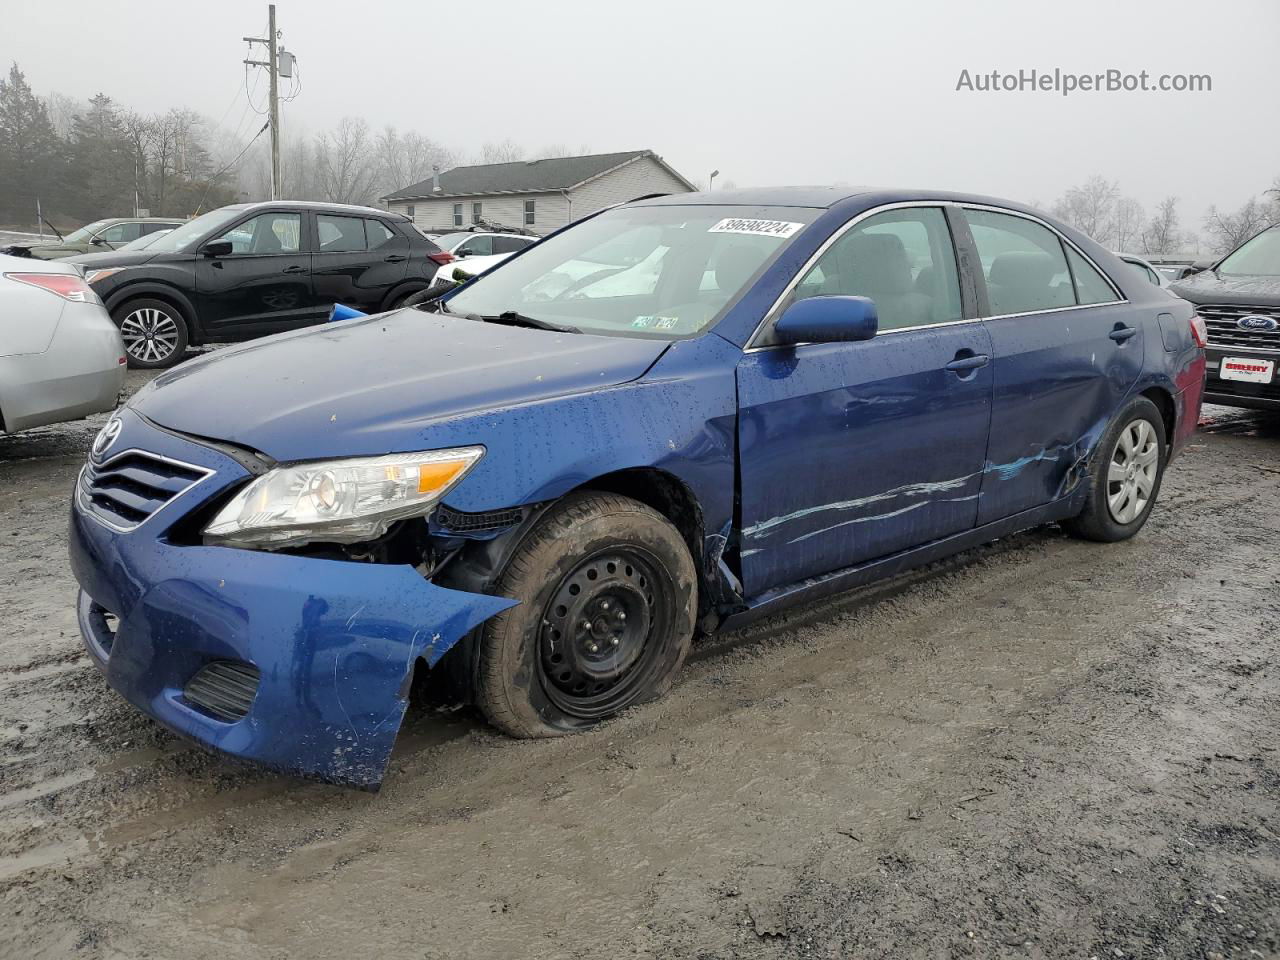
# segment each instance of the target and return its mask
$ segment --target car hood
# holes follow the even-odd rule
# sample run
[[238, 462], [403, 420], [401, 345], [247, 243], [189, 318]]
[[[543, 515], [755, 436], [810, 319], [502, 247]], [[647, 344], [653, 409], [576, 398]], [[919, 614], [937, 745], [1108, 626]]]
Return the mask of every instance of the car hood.
[[188, 434], [242, 445], [281, 461], [430, 449], [429, 426], [470, 411], [506, 407], [620, 384], [639, 378], [670, 345], [662, 340], [569, 334], [480, 322], [407, 309], [396, 312], [316, 327], [216, 351], [164, 373], [135, 396], [130, 407], [158, 425]]
[[184, 259], [179, 255], [163, 255], [155, 251], [144, 250], [140, 251], [110, 251], [98, 253], [82, 254], [68, 258], [70, 262], [94, 269], [100, 269], [141, 265], [161, 256], [165, 256], [169, 259]]
[[1205, 270], [1188, 278], [1175, 282], [1169, 288], [1172, 293], [1196, 304], [1230, 304], [1280, 306], [1280, 276], [1222, 276], [1211, 270]]

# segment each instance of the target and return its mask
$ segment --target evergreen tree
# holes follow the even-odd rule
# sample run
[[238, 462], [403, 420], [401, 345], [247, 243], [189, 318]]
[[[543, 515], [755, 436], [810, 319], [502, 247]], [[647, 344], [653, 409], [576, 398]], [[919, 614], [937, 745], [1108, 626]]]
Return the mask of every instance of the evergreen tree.
[[14, 62], [7, 79], [0, 79], [0, 220], [25, 225], [34, 224], [37, 197], [52, 210], [63, 204], [59, 189], [64, 163], [64, 144], [55, 132], [43, 102], [35, 96], [18, 66]]
[[132, 149], [119, 112], [110, 97], [100, 93], [90, 101], [89, 111], [75, 116], [72, 129], [70, 152], [71, 166], [77, 175], [75, 184], [68, 184], [67, 201], [63, 206], [66, 212], [87, 220], [104, 214], [125, 215], [132, 213], [134, 204], [134, 165]]

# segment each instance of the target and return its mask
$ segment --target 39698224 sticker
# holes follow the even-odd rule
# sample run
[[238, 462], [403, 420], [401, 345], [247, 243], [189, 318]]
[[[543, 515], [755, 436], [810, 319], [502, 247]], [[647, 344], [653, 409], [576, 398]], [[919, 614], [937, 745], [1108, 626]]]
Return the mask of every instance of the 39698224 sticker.
[[771, 236], [785, 239], [790, 237], [802, 227], [802, 223], [760, 219], [740, 218], [725, 218], [710, 227], [708, 233], [729, 233]]

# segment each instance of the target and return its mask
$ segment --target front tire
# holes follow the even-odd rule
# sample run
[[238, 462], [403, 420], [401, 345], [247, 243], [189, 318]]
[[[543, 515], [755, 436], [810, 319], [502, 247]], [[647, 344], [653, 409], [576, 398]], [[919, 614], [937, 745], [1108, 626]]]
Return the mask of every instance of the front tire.
[[1140, 530], [1147, 520], [1158, 496], [1166, 460], [1166, 438], [1163, 418], [1154, 403], [1145, 397], [1134, 397], [1120, 412], [1104, 435], [1090, 469], [1088, 499], [1080, 515], [1064, 523], [1065, 529], [1075, 537], [1101, 542], [1114, 542], [1130, 538]]
[[181, 312], [169, 303], [158, 299], [142, 298], [126, 302], [113, 310], [112, 319], [120, 330], [126, 353], [128, 366], [137, 369], [158, 369], [170, 367], [183, 359], [189, 343], [188, 325]]
[[557, 736], [585, 729], [634, 705], [661, 697], [669, 690], [690, 648], [696, 614], [697, 597], [695, 565], [679, 532], [664, 516], [635, 500], [607, 493], [578, 493], [553, 506], [518, 547], [499, 580], [495, 592], [521, 602], [486, 623], [480, 637], [476, 701], [491, 723], [508, 734], [520, 738]]

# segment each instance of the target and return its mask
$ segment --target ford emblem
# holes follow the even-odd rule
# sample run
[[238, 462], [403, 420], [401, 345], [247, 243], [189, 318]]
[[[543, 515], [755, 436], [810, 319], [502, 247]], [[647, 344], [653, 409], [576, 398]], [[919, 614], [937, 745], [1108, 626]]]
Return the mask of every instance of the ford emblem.
[[95, 459], [100, 459], [105, 453], [116, 441], [122, 429], [122, 422], [118, 417], [113, 417], [107, 422], [94, 439], [91, 448], [91, 453]]
[[1247, 315], [1237, 319], [1237, 326], [1242, 329], [1273, 332], [1280, 328], [1280, 320], [1272, 316], [1262, 315]]

